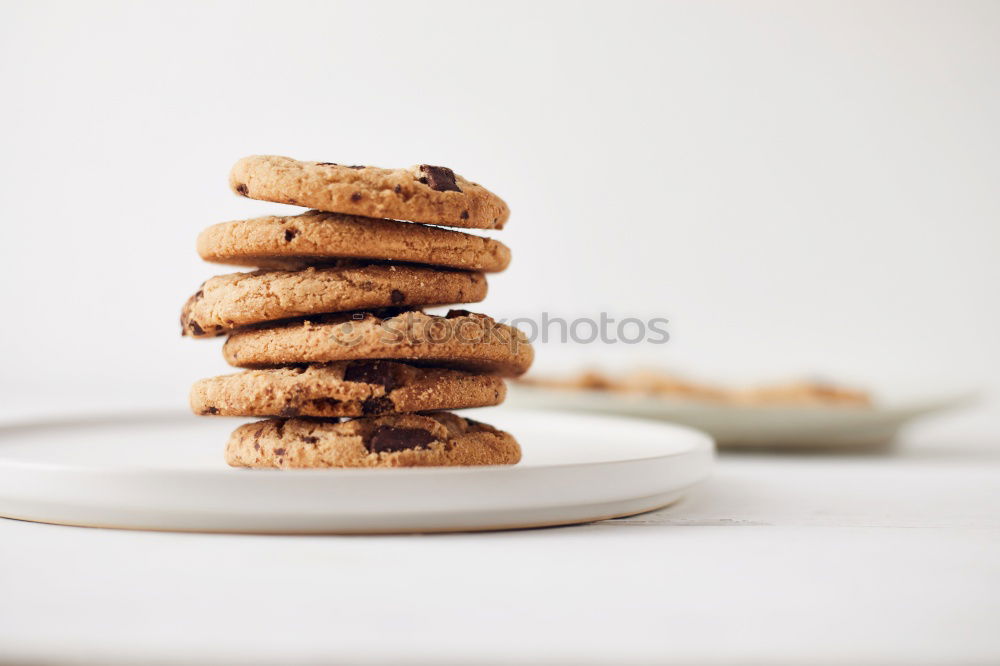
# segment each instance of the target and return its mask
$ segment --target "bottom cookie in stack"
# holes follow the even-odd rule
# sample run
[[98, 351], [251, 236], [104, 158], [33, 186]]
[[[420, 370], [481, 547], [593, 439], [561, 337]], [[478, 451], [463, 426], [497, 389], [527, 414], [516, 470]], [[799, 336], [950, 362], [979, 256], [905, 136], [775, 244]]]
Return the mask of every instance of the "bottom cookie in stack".
[[520, 446], [512, 436], [487, 425], [447, 412], [399, 414], [354, 419], [342, 422], [307, 418], [271, 419], [243, 425], [232, 434], [226, 448], [226, 460], [229, 465], [255, 468], [404, 467], [431, 466], [507, 465], [516, 464], [521, 458]]

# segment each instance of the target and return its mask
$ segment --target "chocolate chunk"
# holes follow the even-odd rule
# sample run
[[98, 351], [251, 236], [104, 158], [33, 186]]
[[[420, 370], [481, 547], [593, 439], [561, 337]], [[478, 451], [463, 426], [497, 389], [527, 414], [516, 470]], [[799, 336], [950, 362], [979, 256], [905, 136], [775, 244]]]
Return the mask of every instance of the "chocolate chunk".
[[298, 416], [300, 412], [298, 408], [290, 405], [285, 405], [280, 411], [280, 417], [293, 417]]
[[367, 167], [363, 165], [351, 165], [346, 168], [354, 169], [358, 170], [359, 169], [363, 169]]
[[[420, 165], [421, 172], [425, 174], [426, 182], [431, 188], [437, 191], [452, 191], [461, 192], [460, 188], [457, 186], [454, 172], [450, 169], [445, 167], [426, 165]], [[424, 178], [420, 180], [424, 183]]]
[[248, 188], [246, 184], [240, 183], [235, 188], [238, 193], [243, 196], [248, 196]]
[[406, 298], [405, 293], [397, 289], [393, 289], [390, 294], [391, 303], [396, 304], [402, 303]]
[[469, 219], [469, 214], [467, 210], [463, 210], [460, 215], [460, 219], [465, 220]]
[[449, 310], [444, 318], [449, 319], [468, 316], [474, 314], [468, 310], [462, 309], [449, 309]]
[[282, 456], [285, 454], [286, 450], [285, 448], [277, 448], [273, 450], [273, 453], [278, 456]]
[[215, 415], [219, 414], [219, 410], [217, 407], [211, 406], [205, 409], [202, 413], [204, 415]]
[[192, 331], [194, 335], [202, 335], [206, 332], [204, 330], [197, 322], [193, 320], [189, 322], [189, 327], [191, 331]]
[[379, 426], [372, 435], [368, 444], [368, 450], [374, 453], [401, 451], [414, 448], [425, 447], [430, 443], [436, 440], [435, 436], [426, 430], [418, 428], [399, 428], [388, 426]]
[[317, 444], [319, 440], [317, 437], [311, 436], [304, 436], [301, 438], [303, 442], [310, 444]]
[[337, 163], [331, 163], [326, 162], [322, 163], [317, 163], [318, 166], [337, 166]]
[[394, 188], [394, 192], [398, 194], [401, 193], [402, 190], [401, 185], [397, 184]]
[[298, 229], [292, 228], [288, 228], [284, 233], [284, 238], [285, 242], [289, 242], [293, 240], [299, 233]]
[[355, 202], [360, 201], [362, 197], [361, 193], [357, 192], [354, 192], [351, 196], [351, 201]]
[[360, 361], [349, 364], [345, 370], [344, 381], [381, 385], [388, 393], [402, 384], [397, 378], [393, 366], [381, 361]]
[[394, 411], [395, 407], [394, 403], [387, 397], [381, 397], [366, 399], [362, 404], [362, 411], [364, 416], [370, 416], [379, 415]]

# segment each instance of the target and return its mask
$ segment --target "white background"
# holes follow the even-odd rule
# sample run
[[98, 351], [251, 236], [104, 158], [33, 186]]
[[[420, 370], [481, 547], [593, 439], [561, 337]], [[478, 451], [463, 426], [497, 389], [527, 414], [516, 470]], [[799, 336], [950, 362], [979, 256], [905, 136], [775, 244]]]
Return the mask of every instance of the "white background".
[[437, 537], [257, 537], [87, 530], [0, 519], [0, 661], [43, 663], [221, 662], [226, 663], [454, 663], [556, 660], [566, 663], [997, 663], [998, 499], [1000, 212], [1000, 2], [440, 3], [0, 2], [0, 354], [0, 412], [94, 409], [126, 401], [183, 405], [193, 379], [226, 371], [217, 342], [181, 339], [177, 317], [182, 303], [204, 278], [227, 269], [201, 263], [193, 249], [197, 231], [214, 222], [298, 209], [239, 199], [226, 188], [228, 169], [243, 154], [261, 153], [382, 166], [444, 164], [503, 195], [514, 214], [498, 236], [515, 251], [510, 271], [494, 277], [483, 311], [500, 316], [665, 316], [674, 339], [664, 346], [545, 345], [538, 365], [653, 363], [707, 377], [759, 380], [809, 373], [927, 393], [956, 385], [986, 388], [980, 408], [909, 432], [894, 456], [722, 456], [711, 481], [678, 506], [654, 514], [569, 528]]
[[551, 345], [539, 351], [540, 364], [650, 362], [707, 377], [765, 379], [808, 373], [880, 385], [904, 383], [927, 392], [944, 385], [1000, 386], [997, 291], [1000, 274], [1000, 4], [994, 2], [420, 3], [75, 3], [3, 3], [0, 18], [0, 126], [4, 135], [0, 174], [4, 234], [0, 249], [2, 399], [62, 404], [123, 394], [182, 404], [191, 380], [226, 370], [217, 342], [181, 340], [176, 316], [182, 303], [204, 278], [227, 269], [201, 263], [192, 247], [198, 230], [217, 221], [299, 209], [239, 199], [226, 188], [227, 170], [240, 155], [269, 152], [316, 160], [395, 166], [445, 164], [503, 195], [514, 211], [507, 229], [497, 235], [515, 251], [511, 270], [491, 280], [491, 296], [479, 309], [495, 315], [666, 316], [673, 340], [664, 346]]

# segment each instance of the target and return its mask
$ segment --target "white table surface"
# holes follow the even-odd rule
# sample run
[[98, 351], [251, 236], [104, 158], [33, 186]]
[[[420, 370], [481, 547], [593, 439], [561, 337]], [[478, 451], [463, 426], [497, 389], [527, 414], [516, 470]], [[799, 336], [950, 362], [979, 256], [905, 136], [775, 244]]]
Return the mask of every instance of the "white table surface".
[[832, 663], [995, 663], [1000, 661], [1000, 450], [989, 442], [910, 441], [895, 455], [827, 456], [722, 455], [712, 480], [679, 505], [647, 515], [574, 527], [478, 534], [360, 537], [287, 537], [147, 533], [52, 526], [0, 519], [0, 661], [111, 663], [413, 663], [444, 664], [527, 662], [594, 663]]

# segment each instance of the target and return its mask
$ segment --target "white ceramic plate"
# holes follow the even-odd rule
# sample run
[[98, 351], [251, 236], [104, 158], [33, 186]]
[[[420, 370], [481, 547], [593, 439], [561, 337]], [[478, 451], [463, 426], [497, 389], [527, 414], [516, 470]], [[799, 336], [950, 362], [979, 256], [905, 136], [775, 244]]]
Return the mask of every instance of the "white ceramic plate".
[[162, 413], [0, 425], [0, 516], [61, 524], [164, 530], [287, 533], [361, 533], [478, 530], [569, 524], [639, 513], [668, 505], [708, 475], [714, 454], [711, 438], [697, 431], [672, 425], [615, 418], [495, 409], [467, 413], [513, 433], [521, 444], [525, 455], [520, 465], [506, 467], [351, 470], [252, 470], [228, 468], [222, 460], [223, 445], [240, 420]]
[[869, 449], [888, 445], [903, 425], [919, 417], [965, 405], [973, 401], [975, 394], [971, 392], [951, 392], [935, 396], [908, 396], [902, 391], [897, 399], [883, 400], [870, 407], [836, 406], [740, 406], [699, 401], [602, 392], [514, 385], [510, 387], [507, 403], [518, 408], [600, 413], [667, 421], [703, 430], [712, 436], [721, 448], [832, 449]]

